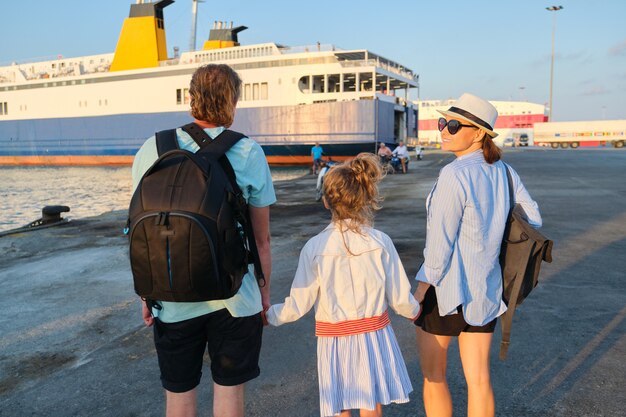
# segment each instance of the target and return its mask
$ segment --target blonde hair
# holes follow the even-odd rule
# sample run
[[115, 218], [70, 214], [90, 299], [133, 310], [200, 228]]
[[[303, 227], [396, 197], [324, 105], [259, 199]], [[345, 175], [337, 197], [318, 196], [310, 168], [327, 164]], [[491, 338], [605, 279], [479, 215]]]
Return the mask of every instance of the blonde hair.
[[336, 166], [327, 173], [324, 179], [324, 198], [331, 211], [333, 222], [349, 220], [346, 224], [347, 229], [360, 233], [360, 225], [373, 225], [374, 211], [381, 209], [382, 198], [379, 194], [378, 185], [384, 175], [378, 158], [373, 153], [360, 153], [354, 159]]
[[241, 80], [237, 73], [227, 65], [223, 64], [210, 64], [200, 67], [195, 71], [190, 82], [191, 114], [195, 119], [215, 124], [219, 126], [230, 127], [234, 120], [236, 104], [240, 95], [241, 85]]

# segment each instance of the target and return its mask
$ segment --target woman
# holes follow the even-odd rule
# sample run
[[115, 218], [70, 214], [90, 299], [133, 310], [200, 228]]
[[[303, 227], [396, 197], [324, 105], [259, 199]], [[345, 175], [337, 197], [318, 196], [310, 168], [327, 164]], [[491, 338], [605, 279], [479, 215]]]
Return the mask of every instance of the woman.
[[[438, 119], [443, 149], [455, 153], [456, 159], [443, 168], [427, 200], [427, 233], [423, 264], [416, 277], [418, 284], [415, 297], [423, 306], [423, 313], [416, 321], [417, 342], [424, 381], [423, 397], [426, 414], [430, 417], [452, 417], [452, 402], [446, 379], [447, 350], [452, 338], [458, 337], [461, 360], [468, 389], [468, 417], [488, 417], [494, 415], [494, 398], [490, 380], [489, 363], [490, 346], [497, 318], [508, 309], [502, 299], [502, 277], [498, 258], [509, 207], [506, 167], [500, 159], [501, 151], [492, 140], [498, 135], [492, 130], [498, 115], [496, 109], [487, 101], [466, 92], [446, 111], [440, 111], [445, 117]], [[515, 171], [509, 168], [513, 179], [515, 201], [523, 206], [533, 227], [541, 227], [541, 219], [537, 204], [532, 200]]]

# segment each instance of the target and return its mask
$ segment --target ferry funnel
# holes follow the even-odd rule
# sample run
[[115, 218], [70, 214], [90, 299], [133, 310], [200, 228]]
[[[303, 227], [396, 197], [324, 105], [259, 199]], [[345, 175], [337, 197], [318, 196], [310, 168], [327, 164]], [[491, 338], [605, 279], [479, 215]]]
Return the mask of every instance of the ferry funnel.
[[175, 0], [162, 0], [155, 3], [146, 3], [140, 2], [131, 5], [129, 17], [125, 19], [116, 48], [114, 58], [109, 71], [117, 71], [153, 67], [157, 67], [160, 61], [167, 59], [167, 51], [163, 9], [173, 3]]
[[248, 28], [244, 26], [233, 27], [232, 21], [229, 26], [224, 22], [214, 22], [213, 28], [210, 30], [209, 39], [204, 43], [203, 48], [204, 50], [224, 48], [234, 47], [240, 45], [238, 41], [237, 34], [242, 31]]

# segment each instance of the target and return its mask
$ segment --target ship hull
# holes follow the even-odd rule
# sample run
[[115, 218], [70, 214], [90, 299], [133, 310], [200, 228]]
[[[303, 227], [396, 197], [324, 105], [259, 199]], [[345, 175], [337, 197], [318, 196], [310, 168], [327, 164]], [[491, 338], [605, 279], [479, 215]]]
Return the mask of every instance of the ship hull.
[[[338, 160], [346, 159], [364, 151], [375, 152], [376, 142], [394, 143], [394, 120], [398, 113], [393, 104], [374, 100], [363, 100], [331, 103], [320, 103], [304, 106], [284, 106], [238, 109], [232, 129], [242, 132], [257, 141], [263, 148], [270, 164], [305, 164], [311, 162], [310, 149], [317, 141], [323, 146], [326, 155]], [[0, 165], [127, 165], [132, 163], [133, 156], [145, 140], [157, 131], [183, 125], [193, 120], [187, 112], [163, 112], [146, 114], [131, 114], [85, 117], [4, 121], [0, 122]]]

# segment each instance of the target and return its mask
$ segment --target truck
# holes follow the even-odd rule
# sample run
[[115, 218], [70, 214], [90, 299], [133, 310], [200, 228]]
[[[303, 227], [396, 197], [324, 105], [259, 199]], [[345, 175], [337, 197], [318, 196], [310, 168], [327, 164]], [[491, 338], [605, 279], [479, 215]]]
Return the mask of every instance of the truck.
[[626, 141], [626, 120], [600, 120], [596, 121], [556, 122], [534, 123], [534, 144], [540, 146], [549, 146], [554, 149], [561, 148], [577, 148], [580, 146], [600, 146], [611, 145], [616, 148], [623, 148]]

